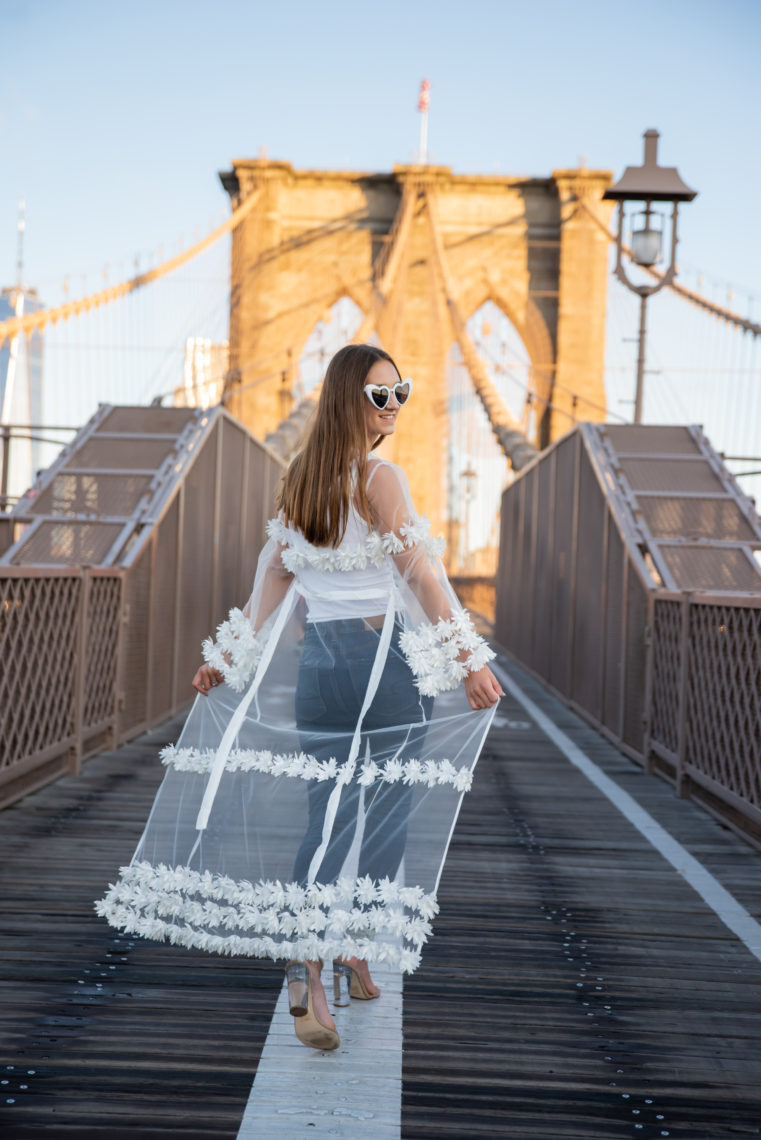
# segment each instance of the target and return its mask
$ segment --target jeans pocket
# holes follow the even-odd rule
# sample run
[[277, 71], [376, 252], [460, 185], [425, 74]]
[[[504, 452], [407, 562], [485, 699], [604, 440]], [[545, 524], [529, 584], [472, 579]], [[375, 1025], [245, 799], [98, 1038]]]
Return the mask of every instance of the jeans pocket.
[[325, 719], [328, 708], [320, 689], [318, 669], [303, 668], [299, 670], [295, 696], [295, 716], [298, 724], [310, 724], [319, 723]]

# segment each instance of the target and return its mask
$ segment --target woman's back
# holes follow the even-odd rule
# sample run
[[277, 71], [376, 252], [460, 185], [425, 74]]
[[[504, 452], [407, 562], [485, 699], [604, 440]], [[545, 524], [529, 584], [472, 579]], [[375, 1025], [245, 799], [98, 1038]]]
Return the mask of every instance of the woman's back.
[[[393, 582], [387, 555], [392, 552], [389, 538], [371, 529], [354, 505], [350, 503], [344, 535], [337, 547], [312, 545], [297, 527], [277, 521], [270, 526], [269, 534], [283, 545], [282, 560], [284, 567], [295, 575], [307, 604], [309, 621], [315, 622], [357, 617], [377, 617], [385, 612]], [[379, 466], [386, 465], [385, 461], [375, 460], [369, 466], [367, 481], [368, 491]]]

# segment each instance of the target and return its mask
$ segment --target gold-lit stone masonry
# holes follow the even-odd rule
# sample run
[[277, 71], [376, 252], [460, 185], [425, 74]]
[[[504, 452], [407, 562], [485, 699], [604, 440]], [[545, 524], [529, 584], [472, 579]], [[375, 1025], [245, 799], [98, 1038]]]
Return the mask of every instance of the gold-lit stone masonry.
[[379, 266], [384, 265], [405, 185], [436, 194], [438, 224], [460, 314], [466, 319], [486, 301], [493, 300], [516, 327], [530, 356], [541, 415], [537, 445], [542, 446], [569, 430], [571, 409], [578, 420], [604, 419], [603, 361], [608, 243], [604, 233], [577, 203], [583, 197], [606, 223], [612, 207], [600, 198], [611, 179], [609, 171], [557, 170], [548, 179], [458, 174], [445, 167], [398, 166], [390, 173], [296, 170], [289, 162], [239, 160], [221, 178], [235, 206], [261, 188], [260, 201], [233, 234], [230, 331], [231, 411], [260, 438], [284, 420], [294, 367], [315, 324], [340, 297], [349, 296], [365, 314], [374, 313], [374, 330], [380, 342], [415, 381], [414, 411], [401, 419], [388, 455], [407, 469], [414, 495], [440, 529], [444, 512], [447, 427], [446, 402], [446, 360], [454, 339], [441, 281], [437, 275], [425, 194], [416, 197], [411, 223], [402, 227], [404, 247], [387, 297], [378, 295]]

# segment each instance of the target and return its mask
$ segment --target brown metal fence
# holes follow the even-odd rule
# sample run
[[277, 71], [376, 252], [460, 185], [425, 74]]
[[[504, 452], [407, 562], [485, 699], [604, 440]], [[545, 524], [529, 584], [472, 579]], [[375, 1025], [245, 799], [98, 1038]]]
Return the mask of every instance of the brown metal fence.
[[[117, 565], [105, 567], [0, 564], [0, 807], [64, 773], [78, 772], [83, 758], [120, 743], [180, 710], [191, 698], [190, 677], [200, 657], [200, 644], [231, 608], [247, 600], [283, 463], [222, 409], [212, 412], [174, 484], [168, 483], [155, 510], [142, 517]], [[57, 540], [53, 536], [44, 551], [49, 558]], [[95, 519], [91, 525], [95, 531], [108, 525]], [[129, 409], [133, 431], [136, 410]], [[68, 519], [62, 533], [72, 533]], [[57, 524], [48, 519], [52, 535]]]
[[678, 595], [659, 590], [654, 605], [652, 730], [650, 744], [655, 766], [673, 779], [680, 794], [700, 798], [711, 808], [735, 824], [742, 818], [750, 820], [761, 833], [761, 597]]
[[79, 770], [82, 759], [113, 725], [122, 574], [114, 569], [0, 567], [0, 805], [62, 774]]
[[[582, 424], [541, 455], [503, 494], [496, 613], [496, 637], [512, 654], [631, 757], [674, 781], [680, 795], [692, 795], [755, 841], [761, 840], [761, 573], [753, 553], [761, 548], [761, 529], [748, 504], [726, 479], [707, 442], [695, 428], [637, 429], [612, 428]], [[690, 584], [715, 559], [715, 593], [664, 588], [676, 555], [682, 556]], [[649, 446], [658, 457], [635, 473], [640, 485], [646, 477], [650, 518], [644, 518], [629, 482], [635, 462], [619, 458], [628, 448], [645, 454]], [[711, 498], [703, 503], [704, 484], [716, 475]], [[661, 513], [655, 540], [650, 529], [656, 506]], [[667, 447], [690, 458], [668, 462]], [[679, 530], [679, 519], [690, 523], [686, 537]], [[687, 474], [695, 475], [699, 486], [692, 489]], [[730, 530], [716, 523], [730, 518]], [[679, 483], [678, 501], [670, 483]]]

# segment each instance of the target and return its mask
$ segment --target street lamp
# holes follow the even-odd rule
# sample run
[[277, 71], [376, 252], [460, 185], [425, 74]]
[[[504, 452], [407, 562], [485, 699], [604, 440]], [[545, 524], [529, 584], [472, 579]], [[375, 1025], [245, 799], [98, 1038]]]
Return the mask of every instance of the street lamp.
[[[641, 424], [646, 343], [646, 299], [672, 282], [676, 275], [677, 223], [678, 203], [692, 201], [698, 193], [686, 186], [675, 167], [660, 167], [657, 161], [658, 131], [651, 129], [644, 132], [644, 160], [641, 166], [626, 168], [620, 180], [604, 192], [603, 199], [618, 201], [617, 253], [615, 274], [622, 283], [640, 296], [640, 316], [634, 422]], [[638, 229], [630, 219], [631, 231], [630, 245], [632, 260], [644, 268], [651, 268], [661, 260], [663, 245], [663, 217], [652, 209], [652, 202], [668, 202], [672, 203], [671, 224], [671, 244], [669, 266], [661, 278], [653, 285], [637, 285], [629, 279], [623, 266], [623, 238], [625, 223], [625, 202], [644, 202], [644, 209], [634, 216], [638, 219]]]

